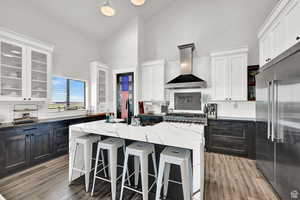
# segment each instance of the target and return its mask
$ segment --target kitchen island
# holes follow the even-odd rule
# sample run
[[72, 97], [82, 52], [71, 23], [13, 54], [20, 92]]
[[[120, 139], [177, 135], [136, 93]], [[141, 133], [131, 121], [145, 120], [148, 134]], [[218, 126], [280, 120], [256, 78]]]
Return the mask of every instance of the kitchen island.
[[[193, 174], [193, 199], [203, 200], [204, 184], [204, 147], [205, 143], [204, 134], [204, 125], [196, 124], [186, 124], [180, 123], [162, 122], [152, 126], [133, 126], [122, 123], [107, 123], [103, 120], [90, 122], [70, 126], [69, 143], [69, 160], [72, 160], [73, 156], [73, 151], [75, 140], [75, 138], [91, 133], [106, 136], [121, 138], [129, 140], [147, 142], [155, 144], [185, 148], [192, 150]], [[82, 152], [80, 149], [76, 155], [76, 168], [83, 168], [83, 157], [80, 152]], [[80, 176], [81, 174], [74, 171], [72, 177], [70, 176], [71, 168], [71, 161], [69, 167], [69, 182], [71, 182]], [[90, 156], [93, 151], [89, 148]], [[89, 177], [89, 174], [85, 175]]]

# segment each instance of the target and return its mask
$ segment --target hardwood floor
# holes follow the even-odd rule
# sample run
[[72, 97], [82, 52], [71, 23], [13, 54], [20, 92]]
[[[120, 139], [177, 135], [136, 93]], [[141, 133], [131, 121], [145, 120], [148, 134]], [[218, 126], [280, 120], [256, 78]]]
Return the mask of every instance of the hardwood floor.
[[[91, 198], [90, 193], [86, 193], [84, 189], [84, 182], [82, 178], [78, 180], [70, 186], [68, 186], [67, 178], [68, 176], [68, 156], [63, 156], [9, 177], [0, 180], [0, 193], [8, 200], [57, 200], [76, 200], [87, 199], [91, 200], [95, 199], [110, 200], [110, 187], [109, 183], [98, 181], [96, 189], [95, 197]], [[268, 184], [256, 169], [254, 161], [242, 158], [212, 153], [206, 153], [205, 198], [205, 200], [276, 200], [278, 199]], [[130, 199], [134, 200], [142, 199], [141, 195], [125, 190], [124, 199]], [[150, 194], [150, 199], [154, 199], [154, 194]], [[182, 199], [181, 196], [175, 199]]]
[[271, 187], [257, 169], [256, 170], [255, 161], [243, 158], [233, 156], [221, 155], [223, 154], [206, 153], [205, 160], [206, 160], [205, 189], [205, 200], [272, 200], [280, 200], [277, 196], [273, 191]]

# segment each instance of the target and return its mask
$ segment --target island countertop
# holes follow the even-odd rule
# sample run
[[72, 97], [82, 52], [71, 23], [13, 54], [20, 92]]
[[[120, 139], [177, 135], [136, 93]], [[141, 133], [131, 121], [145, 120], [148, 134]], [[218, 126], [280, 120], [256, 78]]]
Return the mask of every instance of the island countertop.
[[[196, 124], [173, 123], [169, 122], [161, 122], [152, 126], [133, 126], [122, 123], [106, 123], [104, 119], [97, 121], [79, 124], [70, 126], [69, 143], [69, 159], [73, 161], [73, 150], [75, 146], [75, 138], [92, 133], [104, 136], [116, 137], [129, 140], [147, 142], [161, 145], [172, 146], [189, 149], [192, 151], [193, 181], [193, 199], [198, 200], [203, 200], [204, 190], [204, 147], [205, 143], [204, 132], [204, 125]], [[82, 152], [79, 151], [76, 155], [76, 167], [83, 168], [83, 159]], [[73, 173], [73, 177], [69, 172], [69, 184], [70, 183], [81, 175], [80, 173]], [[90, 147], [88, 155], [92, 156], [92, 151]], [[70, 173], [72, 167], [70, 161], [69, 166], [69, 171]], [[87, 181], [90, 172], [85, 175]], [[87, 166], [87, 169], [91, 169], [91, 166]]]
[[106, 123], [104, 119], [99, 121], [97, 121], [79, 124], [71, 126], [69, 127], [73, 130], [81, 131], [103, 135], [108, 136], [117, 137], [127, 139], [159, 144], [191, 149], [199, 147], [199, 145], [204, 145], [205, 141], [204, 136], [204, 126], [197, 124], [185, 124], [177, 123], [163, 122], [150, 126], [132, 126], [125, 123]]

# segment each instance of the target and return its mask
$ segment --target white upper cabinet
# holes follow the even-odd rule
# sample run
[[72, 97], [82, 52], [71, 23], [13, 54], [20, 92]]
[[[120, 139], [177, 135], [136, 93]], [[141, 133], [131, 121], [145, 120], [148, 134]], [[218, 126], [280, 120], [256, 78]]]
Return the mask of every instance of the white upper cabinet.
[[242, 54], [235, 55], [229, 56], [229, 63], [228, 61], [229, 67], [229, 90], [230, 88], [229, 95], [230, 93], [229, 99], [233, 101], [247, 101], [247, 81], [248, 83], [247, 76], [247, 57], [248, 57], [246, 53]]
[[293, 0], [288, 6], [288, 7], [285, 14], [286, 28], [287, 38], [287, 42], [288, 46], [291, 46], [295, 44], [300, 41], [300, 1], [298, 0]]
[[211, 54], [212, 72], [212, 101], [247, 101], [247, 65], [248, 53], [247, 55], [248, 49], [246, 48], [239, 49], [230, 51], [213, 53]]
[[229, 86], [228, 88], [229, 83], [228, 68], [228, 57], [224, 56], [220, 56], [222, 57], [213, 57], [212, 60], [212, 71], [213, 91], [213, 99], [216, 100], [225, 100], [227, 99], [229, 95], [229, 90], [228, 92]]
[[26, 49], [25, 47], [15, 43], [5, 40], [1, 40], [1, 46], [0, 44], [1, 52], [1, 57], [0, 61], [1, 65], [0, 70], [0, 99], [11, 100], [22, 100], [26, 95], [26, 67], [25, 65]]
[[272, 56], [271, 49], [271, 34], [268, 34], [266, 35], [261, 39], [260, 44], [260, 58], [261, 62], [260, 60], [261, 65], [263, 65], [270, 61], [271, 59], [271, 54]]
[[157, 60], [159, 61], [154, 61], [142, 63], [141, 68], [141, 100], [144, 101], [164, 101], [165, 99], [165, 61], [163, 60]]
[[90, 65], [90, 69], [91, 75], [90, 73], [91, 83], [91, 105], [94, 112], [105, 112], [109, 109], [108, 90], [108, 84], [110, 72], [108, 67], [105, 65], [101, 63], [97, 62], [92, 62]]
[[29, 93], [27, 98], [33, 100], [47, 100], [49, 97], [50, 86], [51, 76], [50, 65], [51, 67], [51, 56], [49, 52], [44, 51], [32, 48], [28, 48], [28, 53], [29, 61], [27, 69], [28, 69], [27, 76], [28, 82], [27, 80], [28, 85], [27, 86]]
[[285, 25], [285, 21], [283, 20], [276, 20], [270, 30], [270, 36], [269, 34], [270, 39], [269, 50], [269, 58], [272, 59], [279, 55], [281, 53], [285, 50], [286, 50], [286, 38]]
[[0, 50], [1, 54], [0, 61], [0, 101], [48, 101], [49, 99], [52, 57], [53, 46], [4, 29], [0, 27]]
[[300, 28], [299, 24], [300, 16], [300, 0], [281, 0], [272, 11], [262, 26], [258, 34], [260, 50], [260, 66], [262, 66], [269, 62], [276, 57], [295, 44], [300, 41]]

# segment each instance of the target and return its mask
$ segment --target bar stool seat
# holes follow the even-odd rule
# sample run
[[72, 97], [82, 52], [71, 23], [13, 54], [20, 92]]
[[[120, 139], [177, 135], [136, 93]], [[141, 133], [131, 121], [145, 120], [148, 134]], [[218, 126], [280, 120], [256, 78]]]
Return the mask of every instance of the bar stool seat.
[[[180, 148], [172, 147], [166, 147], [160, 155], [159, 172], [157, 185], [156, 196], [156, 200], [160, 199], [162, 184], [164, 189], [163, 194], [163, 198], [167, 198], [168, 187], [168, 183], [171, 182], [175, 183], [182, 184], [184, 199], [185, 200], [191, 200], [192, 198], [192, 184], [193, 178], [192, 171], [191, 154], [190, 150]], [[178, 165], [180, 166], [181, 171], [182, 183], [176, 181], [170, 180], [169, 181], [169, 176], [171, 164]]]
[[[98, 170], [98, 166], [95, 167], [91, 196], [93, 196], [94, 192], [96, 178], [104, 181], [111, 182], [112, 200], [116, 200], [116, 193], [117, 181], [121, 178], [121, 174], [118, 178], [117, 175], [117, 167], [124, 167], [117, 164], [118, 149], [123, 147], [124, 156], [125, 154], [125, 141], [124, 139], [116, 138], [108, 138], [106, 139], [98, 142], [97, 149], [97, 151], [96, 164], [98, 161], [100, 153], [103, 153], [103, 149], [108, 151], [108, 165], [104, 166], [103, 167], [102, 169]], [[102, 171], [104, 171], [104, 174], [105, 178], [103, 178], [97, 175]], [[106, 168], [109, 168], [109, 175], [110, 179], [107, 179], [106, 170]], [[129, 185], [131, 185], [129, 179]], [[127, 170], [127, 175], [129, 175], [128, 172]]]
[[[70, 185], [72, 178], [73, 174], [73, 170], [84, 174], [85, 178], [86, 192], [88, 192], [90, 179], [89, 175], [92, 170], [92, 160], [94, 160], [92, 157], [92, 149], [93, 143], [95, 143], [101, 140], [101, 136], [93, 134], [89, 134], [87, 135], [81, 136], [75, 139], [75, 142], [71, 164], [71, 172], [69, 182]], [[83, 150], [84, 168], [80, 169], [75, 166], [76, 162], [76, 155], [78, 150], [77, 150], [79, 145], [83, 145]], [[100, 161], [100, 165], [105, 165], [104, 160], [102, 154]], [[95, 163], [95, 166], [99, 165], [99, 161]]]
[[[157, 180], [157, 167], [156, 162], [155, 149], [154, 144], [147, 143], [143, 142], [135, 142], [126, 147], [126, 149], [125, 158], [123, 171], [122, 184], [121, 189], [120, 200], [122, 200], [123, 196], [124, 188], [128, 189], [129, 190], [134, 191], [143, 195], [143, 200], [148, 200], [148, 196], [149, 192], [153, 187], [155, 184]], [[141, 175], [142, 191], [125, 186], [125, 180], [129, 180], [132, 175], [135, 175], [135, 184], [136, 188], [137, 188], [139, 176], [139, 172], [140, 172], [139, 168], [141, 168]], [[155, 180], [149, 188], [149, 184], [148, 177], [150, 175], [148, 171], [148, 156], [151, 155], [152, 157], [153, 164], [154, 168], [154, 176]], [[128, 160], [129, 156], [134, 156], [134, 172], [126, 178], [126, 171], [128, 167]]]

